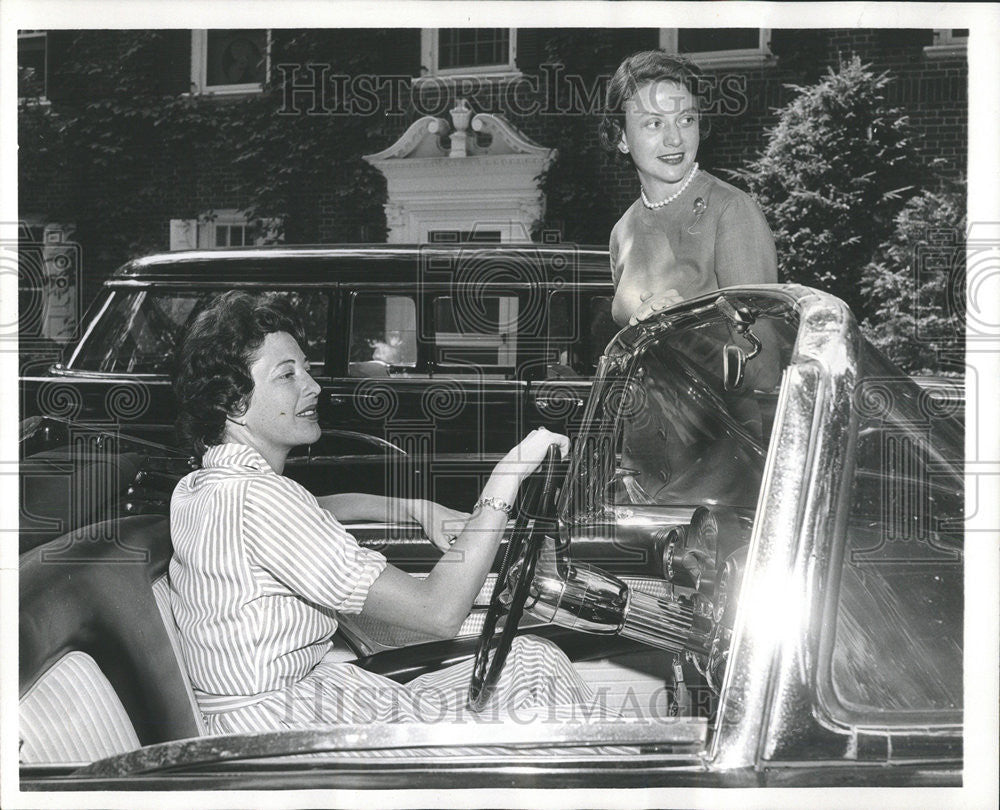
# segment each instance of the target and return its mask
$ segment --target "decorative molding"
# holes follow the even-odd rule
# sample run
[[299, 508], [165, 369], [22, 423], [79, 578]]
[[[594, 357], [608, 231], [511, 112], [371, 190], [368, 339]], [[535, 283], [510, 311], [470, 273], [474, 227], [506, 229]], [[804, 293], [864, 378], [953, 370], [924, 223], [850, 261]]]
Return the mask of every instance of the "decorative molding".
[[[450, 113], [455, 124], [444, 118], [425, 116], [414, 122], [396, 142], [382, 151], [364, 156], [364, 160], [372, 164], [390, 160], [447, 157], [462, 158], [470, 156], [481, 156], [524, 155], [549, 159], [553, 151], [537, 144], [513, 126], [501, 115], [482, 113], [471, 116], [471, 128], [474, 132], [490, 136], [491, 140], [487, 147], [480, 146], [477, 138], [465, 139], [465, 135], [469, 125], [469, 108], [465, 99], [460, 99]], [[450, 136], [451, 144], [447, 148], [443, 140]]]
[[441, 139], [451, 132], [451, 124], [445, 119], [432, 116], [423, 116], [411, 125], [397, 141], [387, 148], [377, 153], [363, 156], [363, 159], [373, 165], [377, 162], [394, 159], [417, 157], [444, 157], [449, 152], [441, 146]]
[[[391, 147], [363, 157], [386, 177], [389, 200], [385, 206], [390, 243], [424, 242], [430, 230], [472, 231], [478, 229], [499, 230], [503, 241], [523, 241], [543, 212], [544, 204], [536, 179], [556, 153], [533, 142], [500, 115], [474, 114], [465, 99], [460, 99], [450, 114], [453, 121], [427, 116], [417, 120]], [[490, 136], [490, 142], [483, 146], [468, 131], [471, 124], [472, 132]]]
[[[489, 147], [484, 150], [486, 154], [494, 155], [499, 154], [522, 154], [549, 157], [552, 150], [548, 149], [537, 144], [510, 124], [503, 116], [485, 113], [480, 113], [473, 117], [471, 124], [474, 131], [491, 135], [493, 139]], [[506, 146], [508, 151], [500, 151], [500, 146]]]

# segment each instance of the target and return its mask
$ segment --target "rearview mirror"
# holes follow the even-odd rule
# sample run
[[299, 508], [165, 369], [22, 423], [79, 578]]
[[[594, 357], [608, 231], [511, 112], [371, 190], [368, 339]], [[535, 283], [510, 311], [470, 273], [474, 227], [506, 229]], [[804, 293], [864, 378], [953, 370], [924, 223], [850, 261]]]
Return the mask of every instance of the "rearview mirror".
[[745, 365], [747, 358], [746, 353], [739, 347], [733, 344], [727, 344], [724, 349], [723, 366], [724, 386], [727, 391], [735, 390], [742, 386], [744, 377]]

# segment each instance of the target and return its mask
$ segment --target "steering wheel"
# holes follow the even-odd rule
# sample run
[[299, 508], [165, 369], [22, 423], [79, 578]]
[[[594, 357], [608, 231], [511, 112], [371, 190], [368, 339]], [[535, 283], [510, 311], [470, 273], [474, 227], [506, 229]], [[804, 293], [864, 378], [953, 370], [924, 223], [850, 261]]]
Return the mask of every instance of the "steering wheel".
[[[508, 655], [519, 624], [544, 538], [544, 527], [555, 514], [556, 469], [558, 460], [558, 452], [555, 446], [551, 446], [538, 470], [531, 475], [524, 487], [517, 516], [492, 594], [484, 625], [477, 643], [467, 705], [478, 712], [483, 709], [494, 692]], [[507, 582], [511, 569], [516, 569], [516, 579], [509, 589]], [[505, 616], [503, 627], [498, 633], [496, 627], [501, 616]]]

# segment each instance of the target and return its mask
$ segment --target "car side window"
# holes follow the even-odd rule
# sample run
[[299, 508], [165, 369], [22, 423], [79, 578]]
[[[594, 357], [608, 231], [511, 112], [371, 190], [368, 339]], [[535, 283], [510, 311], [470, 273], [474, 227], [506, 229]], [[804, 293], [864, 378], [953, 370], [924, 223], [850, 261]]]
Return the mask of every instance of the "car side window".
[[960, 714], [963, 705], [964, 535], [965, 506], [961, 459], [942, 456], [946, 431], [952, 432], [952, 444], [961, 447], [961, 425], [920, 393], [909, 380], [899, 375], [867, 345], [863, 347], [861, 367], [864, 373], [854, 394], [859, 430], [846, 530], [846, 544], [836, 611], [835, 633], [828, 673], [836, 705], [831, 709], [836, 716], [844, 712], [880, 723], [905, 722], [914, 711]]
[[417, 310], [415, 298], [407, 295], [372, 293], [359, 293], [353, 297], [351, 316], [348, 373], [350, 377], [369, 377], [386, 376], [392, 371], [409, 371], [415, 369], [417, 362]]
[[517, 362], [517, 341], [519, 298], [512, 294], [492, 294], [478, 293], [474, 296], [438, 296], [433, 299], [433, 363], [436, 370], [458, 378], [470, 373], [477, 378], [506, 377], [515, 373]]
[[611, 316], [612, 296], [581, 296], [574, 291], [556, 291], [549, 297], [546, 377], [550, 379], [589, 378], [595, 374], [597, 365], [605, 347], [619, 330]]
[[329, 375], [326, 366], [326, 352], [330, 301], [327, 292], [313, 291], [303, 293], [291, 291], [274, 291], [266, 294], [278, 300], [284, 301], [301, 322], [304, 343], [301, 347], [310, 364], [310, 372], [313, 377], [321, 377]]
[[[219, 291], [165, 290], [116, 291], [95, 326], [85, 337], [70, 360], [69, 368], [106, 373], [155, 374], [172, 374], [175, 352], [187, 329], [200, 312], [218, 295]], [[328, 297], [324, 292], [303, 293], [282, 291], [263, 292], [286, 301], [302, 322], [305, 338], [303, 349], [311, 364], [314, 376], [322, 376], [324, 372], [327, 327]]]

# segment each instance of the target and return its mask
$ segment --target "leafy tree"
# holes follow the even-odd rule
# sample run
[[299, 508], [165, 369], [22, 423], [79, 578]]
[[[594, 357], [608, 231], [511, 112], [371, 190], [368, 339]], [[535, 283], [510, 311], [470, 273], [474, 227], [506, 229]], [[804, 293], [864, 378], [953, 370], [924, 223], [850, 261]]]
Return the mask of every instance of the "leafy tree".
[[780, 279], [822, 288], [845, 300], [859, 318], [869, 314], [871, 308], [859, 285], [862, 273], [876, 251], [893, 231], [895, 218], [921, 178], [922, 162], [911, 139], [906, 118], [887, 104], [883, 91], [890, 81], [888, 73], [876, 75], [856, 57], [811, 86], [791, 88], [799, 94], [781, 110], [763, 153], [743, 169], [733, 173], [757, 198], [775, 235]]
[[964, 249], [965, 213], [965, 188], [961, 183], [943, 191], [923, 191], [909, 200], [895, 218], [895, 229], [888, 240], [880, 246], [862, 272], [860, 292], [869, 302], [870, 316], [861, 324], [869, 339], [895, 362], [910, 373], [952, 373], [961, 371], [964, 346], [965, 253]]
[[[195, 218], [216, 204], [234, 204], [257, 218], [280, 218], [286, 225], [285, 241], [315, 241], [321, 216], [327, 216], [326, 235], [334, 241], [378, 241], [385, 236], [385, 180], [360, 157], [383, 146], [401, 123], [384, 115], [286, 114], [280, 83], [243, 97], [215, 98], [185, 93], [186, 58], [177, 59], [177, 37], [186, 33], [164, 29], [131, 31], [83, 31], [70, 35], [65, 51], [73, 56], [54, 70], [59, 92], [51, 107], [24, 104], [19, 111], [19, 180], [22, 211], [35, 210], [41, 203], [48, 218], [75, 220], [76, 238], [84, 248], [88, 285], [128, 259], [163, 249], [168, 236], [165, 223], [172, 218]], [[388, 30], [275, 32], [273, 59], [296, 64], [336, 62], [330, 72], [352, 75], [372, 74], [383, 54], [402, 51], [394, 39], [407, 34]], [[321, 211], [321, 197], [331, 210]], [[57, 187], [63, 194], [45, 193]]]

